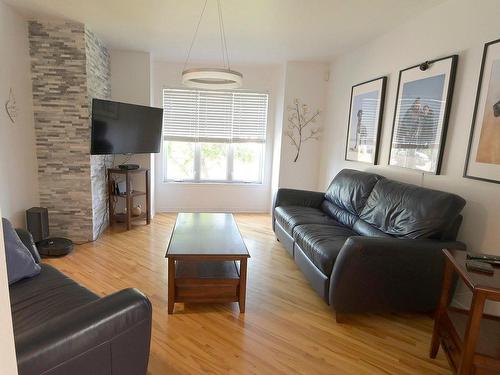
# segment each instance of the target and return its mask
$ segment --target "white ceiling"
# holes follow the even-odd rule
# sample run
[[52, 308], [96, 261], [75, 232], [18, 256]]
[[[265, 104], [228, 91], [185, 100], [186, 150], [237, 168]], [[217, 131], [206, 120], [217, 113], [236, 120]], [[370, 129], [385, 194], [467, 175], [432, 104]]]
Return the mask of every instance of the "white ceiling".
[[[308, 61], [329, 61], [350, 48], [366, 42], [445, 0], [222, 0], [223, 13], [229, 49], [230, 61], [234, 63], [277, 63], [289, 60]], [[110, 48], [127, 49], [152, 52], [155, 59], [184, 62], [204, 0], [4, 0], [29, 18], [44, 17], [66, 18], [84, 23], [104, 40]], [[216, 8], [216, 0], [209, 0], [204, 19], [200, 26], [199, 37], [193, 48], [192, 61], [217, 62], [221, 60]]]

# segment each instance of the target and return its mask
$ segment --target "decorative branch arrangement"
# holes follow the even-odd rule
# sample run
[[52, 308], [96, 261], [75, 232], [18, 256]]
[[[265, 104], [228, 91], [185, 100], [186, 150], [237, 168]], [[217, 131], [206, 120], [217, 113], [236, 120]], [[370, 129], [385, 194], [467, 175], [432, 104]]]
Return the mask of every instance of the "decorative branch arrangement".
[[[293, 106], [289, 106], [288, 109], [289, 114], [288, 121], [289, 123], [285, 132], [285, 135], [290, 139], [290, 143], [296, 148], [296, 155], [293, 162], [297, 162], [299, 157], [302, 144], [311, 139], [319, 140], [319, 137], [322, 129], [318, 127], [311, 127], [317, 120], [321, 112], [318, 109], [312, 116], [309, 111], [308, 105], [300, 102], [299, 99], [295, 99]], [[306, 127], [309, 131], [307, 133]]]
[[10, 88], [8, 100], [5, 103], [5, 109], [8, 116], [10, 120], [14, 125], [16, 120], [18, 110], [17, 108], [17, 104], [13, 93], [13, 89], [11, 88]]

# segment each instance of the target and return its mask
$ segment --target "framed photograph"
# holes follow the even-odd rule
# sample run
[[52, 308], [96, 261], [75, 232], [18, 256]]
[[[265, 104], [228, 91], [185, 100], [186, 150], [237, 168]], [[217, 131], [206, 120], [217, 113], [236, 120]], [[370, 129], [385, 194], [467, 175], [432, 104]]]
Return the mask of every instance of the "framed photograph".
[[470, 134], [466, 162], [464, 170], [464, 177], [497, 183], [500, 183], [500, 39], [485, 44], [483, 52], [482, 61], [479, 78], [474, 112]]
[[351, 89], [348, 129], [346, 143], [345, 160], [363, 162], [372, 164], [376, 164], [378, 159], [378, 147], [380, 135], [387, 77], [381, 77], [355, 85]]
[[436, 174], [440, 173], [441, 164], [454, 85], [458, 55], [447, 57], [426, 62], [400, 71], [391, 142], [389, 165], [412, 169], [427, 173]]

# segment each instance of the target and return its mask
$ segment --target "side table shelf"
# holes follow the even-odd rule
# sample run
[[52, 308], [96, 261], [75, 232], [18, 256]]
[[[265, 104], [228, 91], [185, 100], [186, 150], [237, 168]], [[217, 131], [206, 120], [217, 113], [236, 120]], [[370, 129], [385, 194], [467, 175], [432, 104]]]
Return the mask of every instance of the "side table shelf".
[[[441, 345], [454, 372], [461, 375], [476, 374], [500, 374], [500, 317], [492, 316], [483, 313], [486, 300], [500, 301], [500, 269], [495, 269], [494, 275], [487, 275], [468, 271], [465, 264], [466, 260], [466, 252], [459, 250], [448, 250], [443, 250], [446, 258], [444, 278], [441, 296], [435, 318], [435, 322], [430, 351], [430, 357], [435, 358]], [[450, 293], [454, 280], [453, 273], [458, 275], [473, 294], [470, 311], [448, 306], [451, 297]]]
[[[128, 231], [132, 226], [132, 222], [138, 220], [145, 220], [146, 224], [150, 224], [151, 219], [150, 206], [150, 176], [149, 169], [124, 170], [117, 168], [110, 168], [108, 171], [109, 218], [111, 227], [117, 222], [125, 222]], [[145, 196], [145, 212], [138, 216], [132, 216], [132, 210], [134, 197]], [[114, 193], [113, 175], [120, 175], [125, 176], [126, 188], [126, 192], [118, 194]], [[131, 191], [131, 178], [135, 175], [144, 175], [145, 181], [145, 191]], [[115, 213], [114, 206], [114, 199], [118, 198], [122, 198], [125, 199], [126, 213]]]

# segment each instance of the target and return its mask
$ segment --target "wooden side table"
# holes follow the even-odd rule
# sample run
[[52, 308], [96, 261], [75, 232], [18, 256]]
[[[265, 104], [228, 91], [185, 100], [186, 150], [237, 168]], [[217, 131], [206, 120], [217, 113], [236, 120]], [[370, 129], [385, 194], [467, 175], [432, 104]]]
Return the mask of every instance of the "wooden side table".
[[[490, 275], [468, 271], [465, 264], [466, 260], [466, 252], [458, 250], [443, 250], [446, 257], [443, 286], [440, 300], [436, 315], [430, 351], [430, 357], [435, 358], [441, 343], [454, 372], [461, 375], [470, 374], [500, 374], [500, 317], [491, 316], [483, 313], [486, 300], [500, 301], [500, 269], [496, 269], [494, 274]], [[453, 278], [454, 272], [458, 274], [468, 288], [472, 291], [473, 295], [471, 306], [469, 311], [448, 306], [450, 299], [450, 290], [453, 284]]]
[[[112, 225], [118, 221], [126, 223], [127, 230], [131, 229], [133, 220], [145, 220], [146, 224], [150, 224], [151, 217], [150, 208], [150, 178], [149, 169], [145, 169], [125, 170], [117, 168], [110, 168], [108, 171], [109, 206], [109, 215], [110, 225]], [[138, 216], [132, 216], [133, 199], [139, 196], [145, 196], [146, 204], [145, 212]], [[114, 192], [112, 175], [124, 175], [126, 183], [126, 192], [118, 194]], [[145, 181], [145, 191], [132, 191], [131, 186], [131, 179], [133, 175], [140, 175], [144, 175]], [[124, 198], [127, 210], [125, 214], [114, 212], [114, 198]]]

